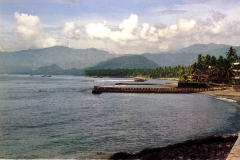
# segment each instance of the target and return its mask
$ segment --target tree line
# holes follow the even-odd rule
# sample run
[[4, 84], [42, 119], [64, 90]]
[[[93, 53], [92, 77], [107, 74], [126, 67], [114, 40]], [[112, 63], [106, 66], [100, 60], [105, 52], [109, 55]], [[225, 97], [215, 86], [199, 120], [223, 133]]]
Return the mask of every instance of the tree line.
[[[232, 47], [231, 46], [228, 52], [226, 52], [226, 57], [220, 56], [217, 59], [215, 56], [211, 56], [209, 55], [203, 56], [200, 54], [199, 54], [196, 62], [191, 65], [191, 73], [199, 76], [205, 74], [209, 75], [209, 79], [220, 83], [225, 83], [230, 84], [239, 83], [239, 81], [232, 80], [231, 76], [232, 77], [234, 77], [235, 74], [232, 67], [233, 67], [233, 63], [239, 61], [240, 59], [240, 58], [237, 54], [237, 51]], [[239, 70], [240, 68], [235, 68]]]
[[[183, 81], [188, 81], [191, 75], [195, 75], [200, 77], [201, 75], [206, 74], [208, 75], [210, 80], [214, 80], [219, 82], [220, 83], [240, 83], [231, 79], [234, 75], [232, 68], [233, 63], [240, 60], [240, 56], [237, 55], [237, 51], [232, 47], [231, 46], [228, 52], [226, 52], [226, 57], [220, 56], [217, 58], [214, 56], [208, 55], [204, 56], [201, 54], [198, 55], [196, 62], [190, 65], [186, 66], [182, 65], [178, 65], [174, 67], [167, 66], [163, 67], [159, 67], [152, 69], [146, 69], [136, 68], [132, 69], [126, 68], [111, 69], [111, 68], [107, 69], [85, 70], [85, 76], [95, 76], [100, 77], [104, 76], [115, 77], [135, 77], [139, 75], [142, 75], [147, 76], [151, 78], [179, 78]], [[200, 82], [200, 78], [196, 80]]]
[[135, 68], [134, 69], [124, 68], [110, 69], [112, 68], [106, 69], [87, 70], [85, 70], [85, 74], [86, 76], [107, 77], [107, 76], [112, 77], [135, 77], [139, 75], [147, 76], [151, 78], [162, 78], [160, 77], [168, 78], [172, 78], [179, 77], [183, 74], [187, 74], [187, 67], [179, 65], [175, 67], [158, 67], [153, 69], [149, 69]]

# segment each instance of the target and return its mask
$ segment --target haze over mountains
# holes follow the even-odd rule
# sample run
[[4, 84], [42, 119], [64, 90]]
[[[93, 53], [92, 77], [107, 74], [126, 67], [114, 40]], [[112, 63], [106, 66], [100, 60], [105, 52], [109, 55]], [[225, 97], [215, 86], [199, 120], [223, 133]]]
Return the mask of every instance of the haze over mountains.
[[[207, 55], [207, 54], [212, 55], [213, 55], [217, 58], [221, 55], [225, 57], [227, 52], [231, 46], [222, 44], [215, 44], [211, 43], [211, 44], [204, 45], [206, 44], [197, 44], [175, 51], [171, 51], [164, 53], [159, 54], [155, 53], [156, 54], [146, 53], [145, 53], [142, 55], [151, 60], [152, 60], [161, 66], [167, 66], [186, 65], [193, 64], [197, 59], [198, 54]], [[240, 46], [237, 47], [235, 46], [232, 47], [237, 50], [237, 54], [240, 55]]]
[[13, 52], [0, 52], [0, 73], [24, 73], [29, 72], [43, 66], [48, 66], [56, 64], [63, 69], [67, 69], [76, 68], [80, 69], [83, 68], [90, 67], [97, 64], [102, 61], [105, 61], [112, 58], [116, 57], [118, 55], [111, 54], [105, 51], [99, 50], [94, 48], [86, 49], [74, 49], [66, 47], [60, 46], [53, 47], [42, 49], [32, 49]]
[[[20, 74], [29, 73], [35, 70], [35, 71], [41, 67], [55, 65], [59, 66], [58, 70], [62, 69], [72, 71], [75, 69], [82, 69], [87, 68], [92, 69], [115, 68], [133, 68], [133, 66], [136, 68], [153, 68], [159, 66], [167, 66], [186, 65], [191, 64], [196, 61], [198, 54], [206, 55], [207, 54], [213, 55], [217, 57], [221, 55], [225, 57], [225, 53], [228, 51], [231, 46], [222, 44], [197, 44], [175, 51], [170, 51], [162, 53], [144, 53], [138, 56], [122, 55], [111, 54], [111, 53], [93, 48], [87, 49], [74, 49], [61, 46], [57, 46], [49, 48], [41, 49], [33, 49], [14, 52], [0, 52], [0, 73], [18, 73]], [[232, 46], [237, 50], [238, 56], [240, 51], [240, 47], [236, 47]], [[53, 67], [57, 68], [56, 66]], [[40, 69], [44, 70], [43, 68]]]

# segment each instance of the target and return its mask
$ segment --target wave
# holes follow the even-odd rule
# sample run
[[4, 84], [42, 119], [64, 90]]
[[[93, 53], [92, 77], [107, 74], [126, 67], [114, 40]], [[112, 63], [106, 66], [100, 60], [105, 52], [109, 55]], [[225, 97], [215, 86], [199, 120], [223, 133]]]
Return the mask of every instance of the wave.
[[216, 98], [216, 99], [229, 102], [234, 103], [238, 102], [237, 101], [232, 99], [224, 98]]

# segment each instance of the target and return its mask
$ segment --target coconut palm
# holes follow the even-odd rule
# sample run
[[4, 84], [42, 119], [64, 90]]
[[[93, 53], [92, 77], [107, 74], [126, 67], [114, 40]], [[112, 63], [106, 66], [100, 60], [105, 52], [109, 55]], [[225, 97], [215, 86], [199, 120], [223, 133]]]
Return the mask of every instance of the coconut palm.
[[222, 75], [222, 81], [223, 79], [226, 83], [230, 83], [231, 77], [235, 76], [234, 75], [234, 73], [232, 69], [232, 64], [230, 60], [228, 59], [224, 59], [222, 65], [221, 69]]
[[237, 60], [238, 58], [237, 51], [232, 47], [231, 46], [228, 52], [226, 52], [227, 59], [231, 62], [233, 62]]

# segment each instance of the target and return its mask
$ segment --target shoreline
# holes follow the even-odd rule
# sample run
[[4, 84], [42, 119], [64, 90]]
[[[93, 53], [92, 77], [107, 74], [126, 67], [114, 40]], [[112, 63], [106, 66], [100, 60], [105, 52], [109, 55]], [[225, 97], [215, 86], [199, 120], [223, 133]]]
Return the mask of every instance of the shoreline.
[[[163, 147], [153, 148], [146, 148], [134, 154], [133, 153], [119, 152], [112, 155], [109, 159], [176, 159], [180, 160], [187, 159], [191, 160], [196, 159], [212, 159], [210, 160], [219, 159], [227, 159], [230, 154], [230, 151], [233, 155], [237, 154], [232, 149], [238, 139], [237, 135], [224, 135], [220, 136], [209, 136], [196, 139], [192, 140], [188, 140], [181, 143], [174, 144]], [[235, 89], [231, 87], [227, 88], [224, 88], [224, 90], [221, 88], [217, 88], [213, 91], [209, 91], [201, 92], [201, 94], [205, 94], [221, 98], [225, 98], [235, 100], [240, 106], [240, 89]], [[162, 86], [177, 87], [178, 83], [174, 82], [170, 83], [162, 84]], [[239, 148], [238, 144], [236, 148]]]
[[210, 160], [220, 159], [222, 160], [227, 158], [233, 147], [238, 138], [238, 135], [230, 135], [226, 136], [209, 136], [196, 139], [192, 140], [188, 140], [181, 143], [178, 143], [170, 145], [164, 147], [152, 148], [146, 148], [137, 153], [133, 154], [134, 153], [119, 152], [112, 155], [109, 159], [173, 159], [182, 160], [187, 159], [191, 160], [198, 159], [212, 159]]
[[[234, 145], [237, 140], [238, 136], [234, 135], [230, 135], [226, 136], [213, 136], [203, 137], [198, 139], [190, 140], [184, 142], [166, 146], [158, 148], [146, 148], [135, 154], [128, 153], [124, 152], [118, 152], [112, 155], [109, 159], [180, 159], [178, 160], [187, 159], [226, 159], [230, 153]], [[203, 94], [220, 98], [224, 98], [228, 99], [235, 100], [238, 105], [240, 105], [240, 88], [236, 89], [237, 88], [230, 87], [224, 88], [216, 87], [214, 91], [210, 91], [200, 92]], [[173, 88], [178, 86], [178, 82], [169, 82], [171, 83], [161, 84], [162, 86], [173, 87]], [[206, 143], [204, 142], [209, 141]]]
[[227, 98], [235, 100], [239, 102], [240, 100], [240, 91], [239, 89], [237, 90], [230, 88], [226, 88], [228, 89], [223, 90], [207, 91], [202, 93], [205, 94], [206, 94], [214, 96], [221, 98]]
[[[240, 88], [238, 89], [232, 87], [228, 87], [223, 89], [224, 88], [218, 88], [216, 86], [214, 91], [210, 91], [200, 92], [200, 93], [209, 95], [221, 98], [225, 98], [232, 99], [238, 102], [239, 105], [240, 103]], [[161, 84], [161, 86], [173, 87], [173, 88], [178, 86], [178, 82], [169, 82], [171, 83]]]

